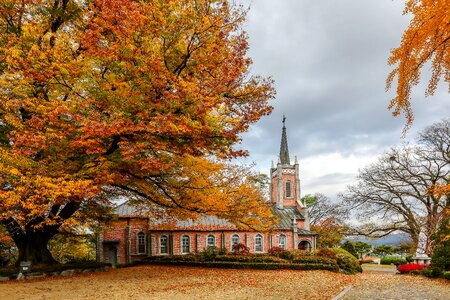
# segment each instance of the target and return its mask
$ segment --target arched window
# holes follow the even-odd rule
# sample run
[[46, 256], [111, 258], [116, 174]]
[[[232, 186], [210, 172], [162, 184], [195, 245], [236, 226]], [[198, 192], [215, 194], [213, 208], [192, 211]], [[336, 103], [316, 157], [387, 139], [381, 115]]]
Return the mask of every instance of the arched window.
[[168, 239], [166, 235], [161, 235], [159, 241], [160, 239], [160, 244], [159, 246], [160, 250], [160, 254], [168, 254]]
[[182, 253], [189, 253], [190, 251], [190, 237], [187, 235], [183, 235], [182, 238], [181, 243], [182, 241], [182, 248], [181, 246]]
[[257, 234], [255, 237], [255, 252], [263, 252], [263, 236], [261, 234]]
[[210, 234], [207, 237], [206, 242], [206, 246], [207, 248], [211, 247], [215, 247], [216, 245], [216, 240], [214, 235]]
[[233, 246], [239, 244], [240, 242], [240, 238], [238, 234], [234, 234], [233, 236], [232, 234], [231, 241], [231, 250], [233, 250]]
[[282, 235], [279, 235], [278, 242], [278, 247], [285, 249], [286, 249], [286, 236], [284, 234], [280, 234]]
[[142, 254], [146, 252], [146, 248], [145, 233], [141, 232], [140, 231], [137, 235], [137, 252], [138, 254]]
[[288, 198], [292, 197], [292, 185], [290, 180], [287, 180], [285, 183], [285, 197]]

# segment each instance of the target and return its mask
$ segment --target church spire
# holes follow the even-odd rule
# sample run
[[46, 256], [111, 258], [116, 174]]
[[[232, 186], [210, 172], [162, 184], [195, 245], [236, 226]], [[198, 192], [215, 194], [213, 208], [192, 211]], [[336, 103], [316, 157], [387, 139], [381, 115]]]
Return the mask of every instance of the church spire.
[[280, 150], [280, 154], [279, 156], [281, 164], [291, 165], [290, 164], [289, 153], [288, 149], [287, 138], [285, 123], [286, 118], [283, 114], [283, 123], [282, 134]]

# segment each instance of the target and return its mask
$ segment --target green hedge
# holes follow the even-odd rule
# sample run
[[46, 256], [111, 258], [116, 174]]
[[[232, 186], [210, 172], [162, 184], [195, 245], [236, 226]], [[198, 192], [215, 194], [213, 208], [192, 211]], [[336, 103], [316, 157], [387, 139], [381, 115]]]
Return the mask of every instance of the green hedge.
[[388, 265], [393, 264], [397, 266], [402, 264], [406, 264], [407, 262], [406, 260], [398, 257], [389, 257], [389, 256], [380, 259], [380, 264], [384, 265]]
[[257, 262], [247, 262], [225, 261], [213, 261], [209, 262], [193, 261], [172, 261], [162, 259], [164, 260], [147, 260], [148, 263], [155, 264], [185, 266], [211, 267], [220, 268], [245, 269], [253, 269], [276, 270], [280, 269], [303, 270], [326, 270], [336, 272], [340, 271], [337, 265], [323, 264], [315, 264], [279, 263]]

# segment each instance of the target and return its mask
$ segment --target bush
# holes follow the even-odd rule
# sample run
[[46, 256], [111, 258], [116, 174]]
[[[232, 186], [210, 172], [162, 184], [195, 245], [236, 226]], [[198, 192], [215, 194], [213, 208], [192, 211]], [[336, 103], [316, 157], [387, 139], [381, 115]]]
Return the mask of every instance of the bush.
[[282, 251], [278, 253], [278, 257], [279, 257], [286, 260], [292, 260], [294, 257], [293, 253], [289, 252], [291, 251], [283, 250], [285, 251]]
[[315, 256], [316, 257], [309, 256], [311, 257], [304, 257], [300, 259], [295, 259], [291, 262], [293, 263], [304, 264], [319, 264], [330, 265], [334, 265], [338, 266], [337, 263], [336, 259], [331, 259], [323, 257], [319, 257]]
[[218, 247], [212, 246], [214, 247], [209, 247], [205, 249], [201, 252], [200, 253], [201, 256], [204, 261], [213, 261], [220, 252], [220, 250]]
[[373, 264], [375, 263], [374, 260], [370, 259], [363, 259], [359, 260], [360, 265], [363, 264]]
[[232, 250], [234, 254], [241, 254], [246, 255], [250, 253], [249, 249], [250, 248], [241, 243], [239, 243], [234, 245], [233, 244]]
[[320, 248], [316, 253], [317, 256], [330, 258], [331, 259], [335, 259], [336, 257], [336, 253], [332, 250], [328, 248]]
[[401, 274], [410, 273], [408, 272], [419, 270], [423, 270], [424, 266], [420, 264], [401, 264], [397, 269]]
[[275, 263], [288, 263], [287, 261], [278, 257], [277, 257], [266, 255], [250, 256], [238, 255], [220, 255], [216, 256], [215, 261], [219, 261], [238, 262], [256, 262]]
[[442, 277], [448, 280], [450, 280], [450, 271], [447, 271], [442, 273]]
[[308, 257], [316, 255], [315, 254], [315, 252], [308, 251], [304, 250], [297, 249], [290, 251], [292, 253], [294, 261], [296, 259], [300, 259], [304, 257]]
[[269, 249], [268, 248], [268, 252], [270, 255], [277, 256], [278, 254], [279, 253], [283, 251], [284, 251], [284, 249], [280, 247], [273, 247]]
[[380, 263], [380, 264], [384, 265], [388, 265], [393, 264], [397, 266], [397, 267], [402, 264], [406, 264], [407, 262], [406, 260], [398, 257], [391, 257], [387, 256], [389, 257], [381, 258]]
[[331, 248], [336, 254], [336, 261], [343, 273], [348, 274], [355, 274], [358, 272], [362, 272], [362, 269], [358, 261], [355, 256], [354, 256], [347, 251], [341, 248]]

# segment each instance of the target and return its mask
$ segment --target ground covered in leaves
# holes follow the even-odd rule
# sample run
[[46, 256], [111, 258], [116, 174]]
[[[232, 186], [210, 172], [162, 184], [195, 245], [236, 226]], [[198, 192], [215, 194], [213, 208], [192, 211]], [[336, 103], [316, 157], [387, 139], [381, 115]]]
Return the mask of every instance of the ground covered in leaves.
[[0, 283], [0, 299], [259, 299], [330, 299], [338, 294], [348, 285], [356, 282], [356, 276], [339, 274], [326, 271], [263, 270], [242, 270], [186, 267], [166, 266], [139, 266], [120, 269], [114, 269], [104, 273], [95, 273], [63, 278], [59, 277], [20, 282], [14, 281]]
[[386, 272], [384, 269], [380, 272], [369, 271], [363, 266], [364, 272], [355, 276], [357, 279], [352, 288], [342, 299], [349, 300], [372, 299], [386, 299], [395, 300], [416, 299], [439, 300], [450, 300], [450, 281], [443, 279], [433, 279], [422, 276], [418, 276], [401, 274], [394, 274], [390, 271]]

